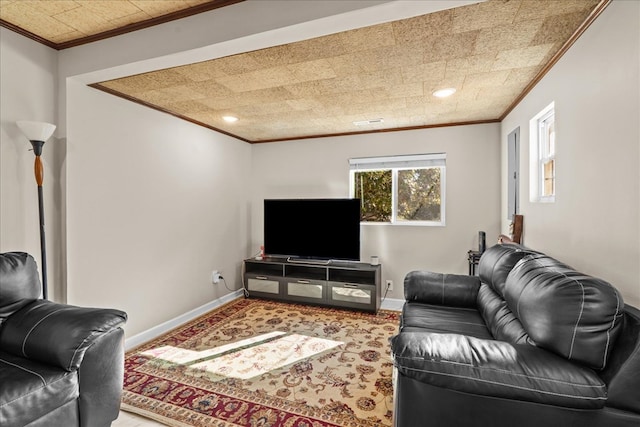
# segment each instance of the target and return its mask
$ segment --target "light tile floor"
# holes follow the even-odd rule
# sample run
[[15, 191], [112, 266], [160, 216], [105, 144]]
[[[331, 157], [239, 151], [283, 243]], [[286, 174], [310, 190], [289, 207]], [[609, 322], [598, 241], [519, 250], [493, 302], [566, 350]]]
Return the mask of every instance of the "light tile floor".
[[166, 427], [165, 425], [153, 420], [131, 413], [124, 411], [120, 411], [119, 416], [112, 424], [111, 427]]

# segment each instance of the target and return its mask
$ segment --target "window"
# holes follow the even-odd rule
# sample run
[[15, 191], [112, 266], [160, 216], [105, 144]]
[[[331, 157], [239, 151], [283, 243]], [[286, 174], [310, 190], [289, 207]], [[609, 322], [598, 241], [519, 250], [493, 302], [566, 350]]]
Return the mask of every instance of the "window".
[[445, 164], [446, 154], [434, 154], [350, 159], [350, 196], [361, 199], [361, 221], [371, 223], [383, 223], [417, 225], [445, 225], [444, 206]]
[[555, 119], [554, 104], [552, 103], [530, 121], [531, 175], [530, 183], [531, 187], [530, 197], [531, 201], [547, 202], [551, 202], [555, 201], [556, 188], [556, 167], [555, 156], [556, 152], [555, 135]]

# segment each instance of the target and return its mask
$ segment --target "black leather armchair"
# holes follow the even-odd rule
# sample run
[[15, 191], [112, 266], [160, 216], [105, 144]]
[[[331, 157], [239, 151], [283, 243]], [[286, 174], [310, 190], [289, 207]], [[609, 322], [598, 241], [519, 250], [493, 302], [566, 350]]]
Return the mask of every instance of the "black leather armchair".
[[0, 253], [0, 427], [77, 426], [108, 426], [118, 417], [123, 379], [124, 362], [123, 331], [121, 327], [127, 320], [127, 314], [119, 310], [77, 307], [39, 299], [41, 286], [35, 261], [30, 255], [20, 252]]

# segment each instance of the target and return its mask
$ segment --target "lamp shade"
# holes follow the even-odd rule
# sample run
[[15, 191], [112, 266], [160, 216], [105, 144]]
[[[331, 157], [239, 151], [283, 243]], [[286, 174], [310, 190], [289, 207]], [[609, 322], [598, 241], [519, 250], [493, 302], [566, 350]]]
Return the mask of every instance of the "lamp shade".
[[17, 121], [16, 123], [24, 135], [31, 141], [39, 141], [46, 142], [51, 136], [56, 128], [56, 126], [52, 124], [44, 122], [26, 121]]

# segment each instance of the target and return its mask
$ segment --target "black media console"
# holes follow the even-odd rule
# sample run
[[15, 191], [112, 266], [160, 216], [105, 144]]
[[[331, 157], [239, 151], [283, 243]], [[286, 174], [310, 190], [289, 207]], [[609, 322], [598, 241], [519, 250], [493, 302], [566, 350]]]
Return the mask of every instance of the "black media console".
[[372, 265], [364, 263], [335, 261], [325, 264], [310, 262], [298, 261], [292, 262], [285, 258], [267, 257], [263, 259], [248, 259], [244, 261], [244, 273], [243, 284], [250, 297], [257, 297], [277, 300], [297, 302], [363, 310], [375, 312], [380, 308], [382, 288], [381, 281], [381, 265]]

